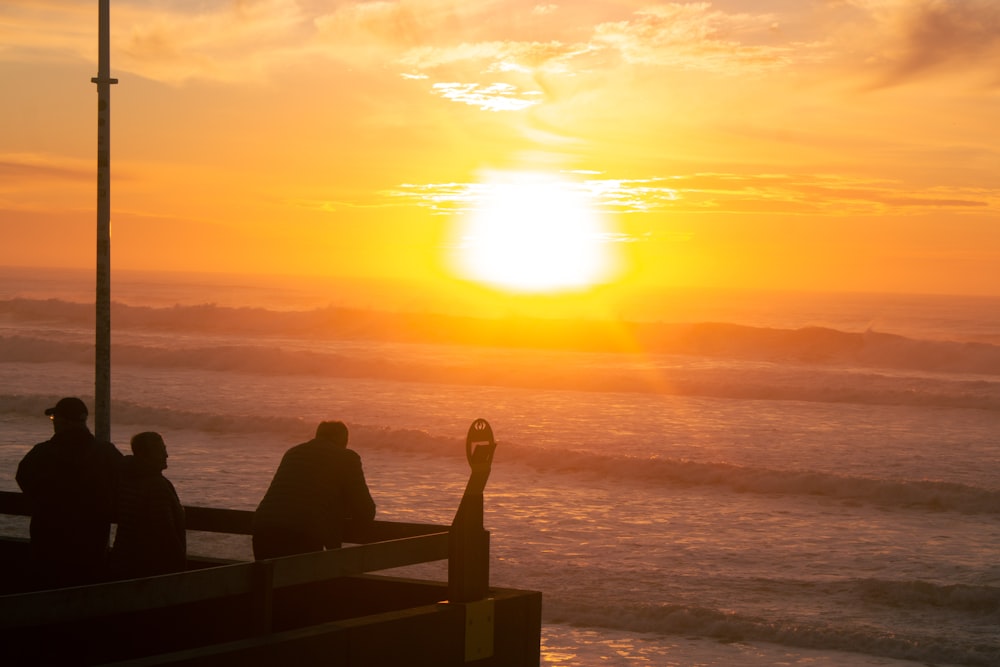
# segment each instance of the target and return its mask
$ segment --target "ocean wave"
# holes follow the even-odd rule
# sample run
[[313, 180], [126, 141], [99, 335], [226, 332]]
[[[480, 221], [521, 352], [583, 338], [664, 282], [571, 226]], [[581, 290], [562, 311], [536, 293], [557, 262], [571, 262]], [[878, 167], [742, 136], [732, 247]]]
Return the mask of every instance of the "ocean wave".
[[[233, 373], [253, 373], [265, 376], [310, 376], [336, 378], [367, 378], [396, 381], [601, 392], [647, 393], [757, 400], [780, 400], [1000, 410], [1000, 378], [882, 372], [874, 370], [790, 366], [766, 363], [704, 363], [697, 359], [665, 357], [633, 363], [619, 355], [609, 356], [516, 354], [493, 351], [480, 352], [443, 348], [433, 352], [408, 350], [397, 346], [355, 346], [350, 349], [324, 344], [312, 346], [275, 342], [269, 345], [258, 339], [205, 345], [203, 340], [167, 341], [157, 340], [113, 344], [112, 358], [116, 367], [179, 369]], [[0, 336], [0, 363], [70, 362], [87, 366], [94, 362], [92, 340], [68, 340], [61, 330], [57, 336]]]
[[[209, 304], [155, 308], [113, 303], [111, 316], [116, 330], [234, 336], [269, 346], [268, 337], [332, 340], [352, 339], [604, 352], [636, 352], [824, 366], [850, 366], [931, 372], [1000, 375], [1000, 345], [970, 341], [923, 340], [871, 330], [852, 332], [820, 327], [781, 329], [712, 322], [690, 324], [552, 320], [520, 318], [488, 319], [434, 314], [394, 313], [330, 307], [304, 311], [279, 311], [260, 308], [234, 308]], [[15, 299], [0, 300], [0, 321], [15, 325], [53, 323], [93, 330], [94, 306], [54, 299]]]
[[[957, 483], [925, 480], [896, 480], [840, 475], [814, 471], [784, 470], [710, 462], [700, 462], [663, 458], [629, 458], [574, 452], [573, 456], [567, 456], [565, 451], [551, 451], [504, 442], [504, 456], [509, 460], [530, 466], [549, 474], [599, 475], [626, 481], [633, 486], [642, 483], [661, 488], [665, 485], [721, 487], [735, 492], [774, 495], [823, 497], [845, 502], [927, 511], [950, 511], [971, 514], [1000, 514], [1000, 492]], [[404, 446], [412, 436], [408, 434], [398, 440], [397, 446]]]
[[[250, 433], [301, 434], [304, 427], [303, 419], [296, 417], [285, 417], [257, 414], [253, 415], [241, 414], [224, 415], [164, 407], [157, 407], [116, 400], [111, 404], [116, 425], [137, 425], [145, 428], [168, 429], [186, 429], [204, 432], [208, 434], [231, 433]], [[37, 416], [60, 399], [58, 395], [15, 394], [0, 396], [0, 411], [23, 416]], [[80, 395], [86, 404], [93, 405], [93, 396]], [[306, 430], [314, 428], [315, 424], [310, 424]]]
[[[840, 475], [816, 471], [784, 470], [710, 462], [700, 462], [656, 457], [650, 458], [626, 457], [578, 452], [568, 456], [565, 450], [551, 450], [508, 442], [502, 442], [504, 460], [533, 468], [548, 475], [562, 475], [611, 477], [631, 487], [641, 483], [661, 488], [665, 485], [718, 487], [741, 493], [773, 495], [823, 497], [846, 502], [923, 511], [949, 511], [970, 514], [1000, 514], [1000, 491], [956, 483], [925, 480], [896, 480]], [[352, 439], [365, 449], [382, 448], [416, 454], [449, 457], [454, 455], [456, 440], [409, 429], [392, 429], [362, 425], [352, 425]]]
[[544, 623], [602, 628], [621, 631], [705, 637], [722, 641], [763, 642], [800, 648], [853, 652], [868, 655], [916, 662], [958, 664], [973, 667], [991, 667], [1000, 663], [1000, 645], [994, 636], [991, 641], [963, 640], [944, 630], [934, 634], [905, 633], [863, 624], [794, 620], [777, 617], [767, 618], [703, 607], [671, 604], [640, 604], [611, 608], [567, 601], [556, 595], [546, 597]]
[[[806, 470], [786, 470], [655, 457], [649, 458], [627, 457], [579, 452], [567, 457], [566, 451], [529, 446], [514, 442], [503, 442], [504, 457], [511, 462], [529, 467], [549, 475], [610, 476], [630, 485], [647, 484], [661, 488], [665, 485], [717, 487], [735, 492], [773, 495], [822, 497], [846, 502], [925, 511], [949, 511], [970, 514], [1000, 514], [1000, 492], [958, 483], [926, 480], [898, 480], [849, 476]], [[203, 431], [208, 434], [233, 433], [272, 433], [279, 437], [294, 439], [313, 428], [298, 417], [285, 417], [262, 414], [240, 414], [224, 415], [114, 401], [115, 424], [140, 426], [144, 429], [183, 429]], [[396, 429], [371, 424], [350, 424], [353, 442], [363, 449], [380, 449], [423, 456], [452, 458], [460, 439], [435, 435], [413, 429]], [[59, 396], [8, 395], [0, 397], [3, 411], [24, 415], [37, 415], [58, 400]]]
[[949, 585], [942, 585], [924, 581], [899, 581], [872, 579], [862, 579], [852, 583], [863, 600], [888, 606], [912, 609], [920, 607], [948, 610], [973, 615], [981, 622], [987, 622], [993, 625], [1000, 625], [1000, 588], [989, 586], [977, 586], [957, 584]]

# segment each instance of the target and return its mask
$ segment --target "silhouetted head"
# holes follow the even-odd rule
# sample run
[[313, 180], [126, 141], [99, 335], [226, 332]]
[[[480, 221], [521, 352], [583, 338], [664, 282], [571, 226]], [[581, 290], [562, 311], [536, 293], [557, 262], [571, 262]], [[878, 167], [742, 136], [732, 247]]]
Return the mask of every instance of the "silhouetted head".
[[155, 432], [143, 432], [133, 436], [130, 443], [132, 452], [137, 462], [145, 467], [156, 470], [166, 470], [168, 457], [165, 444], [160, 434]]
[[67, 397], [59, 400], [55, 406], [47, 409], [43, 412], [52, 420], [55, 431], [76, 428], [85, 428], [88, 415], [88, 409], [84, 402], [76, 397]]
[[316, 431], [316, 438], [327, 440], [338, 446], [346, 446], [348, 441], [348, 430], [345, 424], [340, 421], [324, 421], [319, 424]]
[[58, 417], [73, 421], [86, 421], [88, 414], [88, 410], [84, 402], [80, 399], [76, 397], [67, 397], [59, 400], [55, 406], [45, 410], [44, 414], [53, 418]]

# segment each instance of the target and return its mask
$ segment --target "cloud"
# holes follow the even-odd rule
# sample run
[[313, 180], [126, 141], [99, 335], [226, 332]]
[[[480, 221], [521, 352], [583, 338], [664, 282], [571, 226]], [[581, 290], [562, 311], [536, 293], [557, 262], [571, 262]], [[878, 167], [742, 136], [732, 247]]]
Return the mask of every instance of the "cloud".
[[996, 76], [996, 64], [1000, 55], [1000, 4], [993, 2], [978, 2], [971, 0], [964, 2], [947, 2], [940, 0], [914, 3], [902, 11], [902, 47], [889, 77], [896, 80], [909, 78], [937, 68], [948, 68], [987, 63]]
[[[941, 187], [913, 190], [898, 182], [819, 174], [768, 174], [695, 173], [682, 175], [639, 179], [579, 179], [562, 187], [571, 187], [586, 195], [594, 205], [604, 210], [621, 214], [637, 214], [663, 212], [748, 212], [782, 214], [795, 213], [834, 217], [887, 213], [925, 213], [935, 210], [993, 210], [1000, 206], [1000, 188]], [[381, 194], [401, 205], [417, 205], [442, 213], [453, 213], [475, 209], [483, 198], [483, 185], [478, 183], [452, 183], [438, 184], [405, 184]]]
[[974, 209], [995, 208], [1000, 202], [1000, 188], [991, 191], [978, 188], [941, 186], [927, 189], [913, 189], [900, 182], [823, 174], [695, 174], [680, 179], [677, 188], [683, 209], [687, 204], [732, 212], [748, 211], [782, 213], [802, 213], [837, 217], [886, 213], [925, 213], [932, 210], [961, 208]]
[[[593, 78], [586, 86], [600, 86], [620, 75], [621, 68], [642, 68], [655, 75], [665, 71], [709, 72], [733, 76], [774, 72], [800, 65], [861, 57], [866, 76], [877, 66], [883, 86], [934, 73], [987, 68], [995, 83], [1000, 75], [992, 65], [1000, 56], [1000, 4], [992, 0], [828, 0], [819, 11], [813, 3], [784, 3], [784, 13], [724, 10], [709, 2], [660, 2], [632, 12], [627, 4], [573, 3], [554, 4], [517, 0], [375, 0], [331, 3], [314, 0], [237, 0], [225, 3], [173, 0], [168, 3], [120, 2], [111, 7], [113, 75], [128, 73], [176, 84], [197, 80], [240, 84], [277, 79], [283, 72], [328, 60], [343, 62], [367, 71], [426, 77], [428, 95], [442, 95], [434, 83], [474, 87], [515, 86], [522, 100], [541, 92], [551, 96], [554, 79]], [[96, 59], [96, 8], [71, 0], [13, 0], [0, 4], [0, 58], [17, 62]], [[453, 96], [454, 102], [467, 104], [469, 97]]]
[[[301, 58], [312, 54], [316, 47], [307, 37], [314, 28], [296, 0], [240, 0], [230, 3], [208, 3], [173, 2], [168, 5], [161, 3], [111, 3], [110, 24], [113, 74], [132, 73], [154, 80], [179, 83], [195, 79], [234, 82], [257, 81]], [[81, 59], [95, 62], [97, 54], [97, 4], [52, 0], [14, 0], [0, 6], [0, 57], [16, 61]]]
[[[400, 62], [416, 69], [424, 70], [467, 63], [490, 63], [488, 71], [534, 71], [574, 73], [573, 61], [586, 57], [589, 65], [608, 68], [620, 61], [630, 65], [677, 66], [691, 69], [739, 72], [785, 66], [793, 62], [819, 58], [817, 45], [798, 42], [773, 44], [779, 17], [769, 14], [728, 13], [713, 9], [710, 3], [669, 3], [633, 13], [625, 20], [587, 26], [587, 39], [572, 41], [551, 40], [546, 42], [509, 40], [465, 41], [447, 44], [429, 43], [406, 50], [400, 57]], [[539, 13], [544, 15], [555, 11], [554, 6]]]
[[16, 60], [26, 56], [33, 60], [52, 61], [85, 59], [91, 55], [96, 62], [97, 6], [66, 0], [11, 0], [0, 4], [0, 60]]
[[319, 15], [313, 20], [319, 39], [333, 56], [357, 62], [373, 60], [389, 63], [408, 50], [434, 45], [447, 47], [472, 38], [476, 41], [490, 23], [488, 17], [495, 6], [506, 4], [495, 0], [483, 0], [472, 3], [453, 0], [374, 0], [366, 2], [353, 2], [341, 3], [336, 10]]
[[[440, 95], [433, 83], [516, 86], [526, 95], [544, 90], [540, 77], [610, 72], [622, 64], [736, 72], [780, 67], [816, 52], [799, 43], [775, 43], [774, 27], [780, 18], [772, 14], [726, 13], [707, 3], [667, 3], [625, 15], [626, 8], [605, 7], [600, 15], [621, 14], [625, 20], [595, 23], [596, 7], [588, 3], [564, 5], [494, 0], [376, 0], [330, 4], [306, 0], [238, 0], [227, 4], [175, 0], [169, 3], [119, 3], [111, 9], [113, 74], [133, 73], [154, 80], [180, 84], [194, 80], [240, 83], [268, 81], [290, 68], [323, 59], [346, 62], [354, 67], [375, 69], [396, 68], [395, 74], [425, 75], [436, 70], [427, 92]], [[14, 0], [0, 9], [0, 57], [71, 58], [93, 61], [96, 57], [96, 9], [65, 0]]]
[[594, 31], [594, 43], [617, 52], [626, 63], [651, 66], [666, 66], [737, 74], [786, 66], [797, 60], [817, 56], [811, 53], [814, 45], [798, 44], [772, 44], [774, 29], [780, 18], [772, 14], [728, 13], [713, 9], [710, 3], [669, 3], [639, 11], [629, 20], [599, 24]]
[[866, 12], [881, 31], [870, 52], [880, 68], [877, 86], [892, 86], [936, 74], [982, 72], [992, 86], [1000, 83], [996, 65], [1000, 56], [1000, 3], [989, 0], [849, 0], [849, 4]]
[[547, 42], [486, 41], [471, 43], [467, 42], [444, 46], [428, 46], [413, 48], [400, 55], [399, 64], [422, 70], [434, 69], [465, 64], [473, 64], [476, 71], [513, 71], [526, 72], [538, 69], [564, 69], [563, 62], [579, 53], [580, 45], [566, 45], [557, 41]]
[[[430, 42], [410, 48], [400, 54], [397, 62], [411, 71], [435, 78], [439, 83], [429, 83], [433, 92], [453, 101], [476, 105], [485, 110], [521, 111], [541, 103], [553, 103], [567, 95], [589, 95], [616, 80], [622, 67], [675, 68], [721, 72], [734, 75], [785, 67], [795, 62], [820, 59], [820, 48], [799, 42], [773, 43], [784, 38], [774, 32], [779, 19], [773, 14], [728, 13], [713, 9], [710, 3], [681, 4], [671, 3], [628, 14], [626, 20], [593, 24], [573, 23], [585, 21], [586, 11], [538, 4], [531, 12], [542, 20], [559, 10], [558, 23], [545, 33], [558, 37], [574, 35], [579, 38], [572, 41], [551, 40], [546, 42], [505, 39], [472, 41]], [[505, 91], [501, 97], [490, 94], [483, 96], [485, 91]]]
[[513, 85], [501, 83], [495, 83], [483, 86], [475, 83], [436, 83], [433, 87], [434, 91], [446, 99], [465, 103], [487, 111], [518, 111], [540, 103], [541, 92], [532, 92], [522, 93]]
[[94, 178], [94, 168], [92, 164], [66, 158], [34, 154], [18, 153], [0, 154], [0, 181], [5, 187], [18, 186], [39, 181], [46, 181], [50, 179], [71, 180], [85, 180], [90, 184]]
[[258, 81], [310, 52], [307, 36], [312, 29], [296, 0], [243, 0], [209, 12], [184, 13], [176, 11], [152, 10], [136, 6], [127, 7], [112, 15], [117, 67], [154, 79], [177, 83], [193, 79], [228, 81]]
[[[42, 154], [18, 153], [0, 154], [0, 207], [6, 210], [39, 211], [49, 210], [63, 202], [89, 190], [93, 191], [95, 167], [92, 161]], [[80, 201], [77, 196], [75, 202], [78, 206]]]

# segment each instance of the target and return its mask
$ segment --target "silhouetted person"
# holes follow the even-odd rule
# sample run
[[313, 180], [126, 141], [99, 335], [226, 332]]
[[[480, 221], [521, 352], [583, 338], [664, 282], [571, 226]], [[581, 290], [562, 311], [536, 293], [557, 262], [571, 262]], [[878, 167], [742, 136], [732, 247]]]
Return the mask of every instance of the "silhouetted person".
[[96, 440], [87, 427], [88, 407], [78, 398], [68, 396], [44, 412], [52, 419], [54, 434], [50, 440], [35, 445], [19, 463], [15, 478], [31, 506], [30, 537], [35, 586], [49, 588], [86, 584], [100, 580], [104, 575], [118, 476], [122, 455], [113, 444]]
[[365, 480], [360, 455], [347, 448], [348, 432], [347, 426], [338, 420], [318, 424], [315, 438], [290, 449], [285, 453], [268, 489], [256, 510], [254, 520], [253, 547], [255, 558], [264, 559], [341, 547], [345, 520], [350, 519], [361, 527], [372, 522], [376, 509]]
[[161, 435], [155, 432], [142, 432], [131, 438], [131, 455], [124, 458], [118, 505], [118, 522], [111, 556], [112, 574], [119, 578], [134, 578], [183, 571], [186, 566], [186, 536], [184, 511], [173, 485], [161, 472], [167, 468], [167, 450]]

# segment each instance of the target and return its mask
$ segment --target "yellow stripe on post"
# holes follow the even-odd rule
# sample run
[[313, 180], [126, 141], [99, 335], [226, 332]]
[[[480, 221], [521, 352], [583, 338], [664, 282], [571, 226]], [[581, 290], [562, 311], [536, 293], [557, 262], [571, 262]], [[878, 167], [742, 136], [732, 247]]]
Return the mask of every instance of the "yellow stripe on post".
[[494, 601], [491, 597], [483, 600], [464, 603], [466, 617], [465, 630], [465, 661], [470, 662], [486, 658], [492, 657], [494, 652], [494, 620], [495, 614]]

